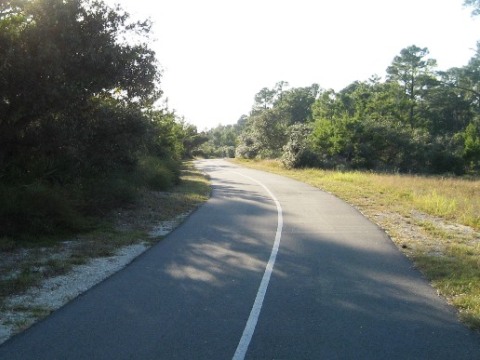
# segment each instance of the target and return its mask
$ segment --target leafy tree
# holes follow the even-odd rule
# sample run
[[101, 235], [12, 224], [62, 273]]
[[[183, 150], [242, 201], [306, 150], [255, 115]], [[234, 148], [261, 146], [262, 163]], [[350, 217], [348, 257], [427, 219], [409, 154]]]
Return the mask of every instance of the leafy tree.
[[473, 8], [472, 13], [472, 15], [479, 15], [480, 13], [480, 0], [464, 0], [464, 6], [470, 6]]
[[319, 162], [316, 155], [312, 150], [309, 141], [310, 135], [312, 131], [311, 124], [296, 123], [289, 128], [288, 133], [289, 131], [288, 141], [283, 150], [283, 154], [281, 158], [283, 165], [287, 168], [297, 168], [310, 166], [311, 167], [317, 166]]
[[424, 59], [429, 53], [428, 48], [420, 48], [413, 45], [409, 47], [401, 50], [400, 54], [394, 58], [392, 65], [387, 68], [388, 81], [396, 81], [401, 84], [404, 88], [405, 93], [409, 101], [409, 111], [408, 120], [411, 127], [415, 126], [415, 109], [418, 100], [423, 93], [425, 87], [435, 82], [430, 70], [437, 65], [435, 59]]
[[110, 113], [122, 108], [134, 115], [140, 125], [145, 119], [136, 109], [152, 104], [161, 93], [157, 87], [159, 75], [154, 54], [144, 43], [133, 45], [119, 42], [123, 34], [136, 33], [147, 36], [151, 25], [142, 22], [130, 23], [126, 13], [107, 7], [102, 1], [60, 0], [48, 0], [24, 1], [20, 0], [0, 3], [0, 57], [2, 61], [0, 67], [0, 142], [0, 164], [4, 170], [16, 165], [28, 172], [28, 167], [33, 165], [32, 159], [46, 157], [54, 162], [69, 153], [73, 162], [88, 142], [93, 152], [102, 153], [102, 141], [92, 141], [91, 131], [103, 120], [113, 121], [102, 135], [115, 137], [121, 127], [116, 127], [114, 117], [110, 119]]
[[332, 88], [321, 93], [319, 97], [312, 107], [312, 111], [314, 119], [324, 119], [333, 120], [341, 116], [345, 109], [341, 105], [337, 100], [337, 94]]
[[312, 106], [316, 99], [318, 89], [318, 85], [315, 84], [309, 87], [299, 88], [294, 88], [282, 93], [281, 97], [279, 97], [275, 103], [275, 108], [279, 110], [282, 114], [282, 119], [286, 124], [288, 126], [298, 123], [304, 123], [312, 121]]
[[258, 150], [258, 155], [263, 158], [274, 158], [280, 155], [283, 147], [286, 142], [286, 127], [284, 123], [281, 119], [281, 114], [275, 109], [270, 109], [250, 118], [250, 126], [249, 130]]
[[283, 98], [283, 93], [285, 90], [285, 88], [289, 86], [289, 83], [285, 81], [280, 81], [276, 83], [274, 90], [277, 97], [277, 101], [280, 103], [282, 102]]
[[468, 125], [463, 134], [464, 142], [463, 158], [466, 162], [470, 170], [479, 170], [480, 166], [480, 122], [478, 118], [474, 121], [473, 121]]
[[434, 86], [424, 87], [421, 94], [416, 97], [417, 105], [415, 126], [404, 127], [404, 119], [410, 105], [409, 100], [401, 83], [396, 81], [388, 81], [382, 84], [378, 79], [366, 82], [354, 82], [338, 93], [332, 91], [324, 92], [314, 105], [314, 129], [310, 141], [314, 150], [324, 166], [331, 167], [361, 168], [383, 170], [435, 172], [453, 171], [457, 173], [461, 172], [462, 162], [458, 155], [458, 143], [452, 140], [453, 133], [462, 127], [452, 121], [454, 114], [459, 120], [468, 118], [468, 105], [451, 90], [438, 83]]
[[277, 92], [276, 91], [275, 89], [268, 89], [267, 87], [263, 87], [254, 97], [255, 101], [254, 109], [261, 109], [266, 110], [273, 105], [273, 102]]
[[150, 110], [145, 114], [151, 123], [145, 145], [145, 152], [158, 157], [179, 161], [184, 156], [185, 150], [183, 142], [184, 132], [184, 124], [177, 117], [174, 112], [168, 111], [166, 108], [161, 110]]
[[456, 133], [463, 131], [471, 120], [473, 116], [471, 97], [467, 92], [444, 82], [440, 82], [437, 86], [433, 87], [423, 95], [423, 99], [418, 106], [418, 117], [423, 120], [421, 121], [430, 132], [431, 134], [436, 135], [448, 134], [451, 136]]
[[207, 132], [207, 135], [209, 140], [203, 144], [199, 149], [198, 154], [199, 155], [209, 158], [216, 157], [227, 157], [231, 158], [235, 157], [235, 149], [237, 141], [237, 137], [239, 134], [239, 125], [220, 125]]
[[274, 89], [263, 88], [255, 97], [256, 101], [251, 112], [250, 117], [243, 117], [237, 125], [240, 126], [241, 134], [238, 138], [236, 155], [242, 157], [264, 157], [268, 158], [280, 156], [283, 148], [286, 145], [289, 138], [289, 127], [295, 124], [312, 122], [312, 106], [320, 90], [319, 86], [316, 83], [309, 87], [299, 88], [295, 88], [284, 90], [288, 83], [284, 81], [277, 83]]
[[246, 126], [248, 121], [248, 116], [244, 114], [237, 120], [237, 124], [236, 122], [235, 126], [239, 131], [243, 130]]
[[159, 189], [169, 184], [178, 173], [175, 161], [198, 143], [200, 135], [184, 124], [179, 124], [173, 114], [166, 111], [153, 111], [152, 106], [162, 93], [158, 86], [160, 75], [154, 53], [147, 45], [150, 28], [149, 22], [131, 22], [128, 15], [118, 7], [112, 9], [99, 0], [13, 0], [0, 1], [0, 236], [17, 236], [19, 232], [30, 232], [35, 235], [55, 232], [59, 229], [78, 230], [85, 214], [103, 214], [110, 209], [132, 199], [142, 177], [136, 174], [147, 174], [148, 183]]
[[186, 158], [192, 158], [194, 155], [194, 153], [201, 145], [209, 140], [207, 135], [203, 133], [198, 133], [196, 126], [186, 123], [182, 121], [181, 137], [184, 150], [183, 157]]
[[264, 89], [257, 96], [257, 101], [249, 117], [243, 117], [236, 155], [244, 157], [280, 157], [286, 167], [313, 166], [368, 169], [388, 171], [439, 173], [449, 172], [461, 174], [465, 171], [478, 171], [480, 159], [479, 147], [480, 89], [480, 42], [478, 51], [466, 66], [441, 72], [433, 72], [437, 61], [427, 58], [428, 49], [413, 45], [402, 50], [388, 68], [386, 82], [377, 75], [366, 81], [355, 81], [340, 91], [322, 90], [317, 84], [311, 87], [283, 90], [284, 82], [278, 83], [274, 90]]

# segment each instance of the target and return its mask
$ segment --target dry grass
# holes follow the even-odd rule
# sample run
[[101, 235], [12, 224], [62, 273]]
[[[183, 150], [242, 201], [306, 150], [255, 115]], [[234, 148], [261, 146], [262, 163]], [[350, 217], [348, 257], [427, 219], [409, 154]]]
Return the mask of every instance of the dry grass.
[[461, 319], [473, 329], [480, 330], [480, 180], [448, 177], [433, 177], [391, 174], [380, 174], [364, 172], [340, 172], [315, 169], [287, 170], [277, 161], [235, 161], [243, 165], [284, 175], [312, 185], [332, 193], [356, 207], [385, 230], [402, 251], [408, 256], [446, 299], [459, 309]]

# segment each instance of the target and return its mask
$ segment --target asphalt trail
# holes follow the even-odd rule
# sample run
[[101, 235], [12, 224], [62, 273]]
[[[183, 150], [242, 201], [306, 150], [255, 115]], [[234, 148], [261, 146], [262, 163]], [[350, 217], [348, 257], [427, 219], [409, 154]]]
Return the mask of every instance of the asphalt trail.
[[222, 160], [205, 160], [197, 164], [212, 177], [213, 197], [165, 239], [135, 260], [127, 267], [57, 311], [46, 319], [0, 346], [0, 359], [232, 359], [241, 341], [278, 238], [279, 214], [276, 198], [282, 210], [281, 239], [251, 336], [239, 358], [252, 359], [480, 359], [480, 338], [458, 322], [456, 313], [431, 287], [396, 248], [388, 237], [353, 208], [329, 194], [301, 183], [275, 175], [238, 167]]

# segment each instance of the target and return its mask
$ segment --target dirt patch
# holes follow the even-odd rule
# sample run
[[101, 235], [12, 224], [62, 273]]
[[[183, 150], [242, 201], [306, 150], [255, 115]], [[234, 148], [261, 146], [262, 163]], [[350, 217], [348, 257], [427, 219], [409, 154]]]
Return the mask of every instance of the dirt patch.
[[441, 257], [449, 256], [443, 252], [449, 243], [463, 244], [470, 246], [478, 246], [480, 243], [480, 232], [470, 227], [463, 225], [450, 222], [444, 219], [420, 212], [416, 210], [412, 210], [409, 215], [404, 215], [394, 212], [385, 211], [381, 212], [370, 211], [369, 209], [362, 209], [362, 213], [382, 228], [390, 237], [400, 250], [409, 257], [413, 257], [416, 254], [422, 253], [428, 256]]

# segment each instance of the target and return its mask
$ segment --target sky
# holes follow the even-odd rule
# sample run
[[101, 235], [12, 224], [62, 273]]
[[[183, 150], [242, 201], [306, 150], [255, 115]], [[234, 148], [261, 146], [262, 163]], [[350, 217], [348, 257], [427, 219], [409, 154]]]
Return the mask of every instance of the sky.
[[155, 51], [163, 72], [161, 85], [168, 108], [202, 131], [216, 126], [236, 123], [242, 114], [248, 114], [254, 102], [254, 96], [264, 87], [273, 88], [278, 81], [287, 81], [291, 87], [309, 86], [316, 82], [321, 88], [339, 91], [356, 80], [363, 81], [375, 74], [384, 78], [386, 69], [403, 48], [413, 45], [429, 48], [431, 58], [437, 59], [438, 71], [466, 65], [473, 54], [480, 36], [480, 17], [472, 18], [470, 8], [463, 7], [463, 0], [228, 0], [109, 0], [106, 2], [118, 4], [135, 19], [150, 19], [153, 23], [153, 33], [150, 48]]

